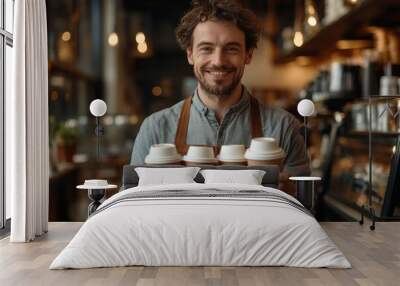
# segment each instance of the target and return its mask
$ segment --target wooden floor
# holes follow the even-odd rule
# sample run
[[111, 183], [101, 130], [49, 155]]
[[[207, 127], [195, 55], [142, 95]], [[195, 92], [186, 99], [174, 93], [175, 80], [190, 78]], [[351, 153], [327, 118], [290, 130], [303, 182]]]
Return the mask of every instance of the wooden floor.
[[70, 286], [81, 285], [138, 285], [142, 286], [163, 285], [171, 286], [186, 285], [253, 285], [257, 286], [266, 285], [374, 285], [400, 285], [400, 223], [392, 222], [378, 223], [375, 231], [370, 231], [367, 225], [361, 226], [354, 222], [336, 223], [329, 222], [321, 224], [332, 239], [344, 253], [352, 264], [353, 268], [348, 270], [336, 269], [312, 269], [281, 267], [132, 267], [77, 270], [48, 270], [49, 265], [54, 258], [59, 253], [80, 227], [82, 223], [50, 223], [49, 233], [31, 243], [23, 244], [10, 244], [8, 238], [0, 240], [0, 285], [50, 285], [55, 286], [66, 285]]

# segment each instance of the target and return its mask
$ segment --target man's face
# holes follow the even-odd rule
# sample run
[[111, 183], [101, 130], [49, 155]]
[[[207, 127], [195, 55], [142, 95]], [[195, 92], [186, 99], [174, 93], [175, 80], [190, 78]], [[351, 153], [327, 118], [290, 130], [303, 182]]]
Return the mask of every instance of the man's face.
[[187, 50], [187, 55], [189, 63], [194, 66], [194, 73], [199, 82], [201, 87], [208, 93], [221, 97], [228, 97], [238, 85], [243, 75], [245, 65], [251, 62], [252, 51], [246, 52], [244, 33], [232, 23], [227, 21], [206, 21], [197, 25], [193, 32], [192, 41], [192, 48]]

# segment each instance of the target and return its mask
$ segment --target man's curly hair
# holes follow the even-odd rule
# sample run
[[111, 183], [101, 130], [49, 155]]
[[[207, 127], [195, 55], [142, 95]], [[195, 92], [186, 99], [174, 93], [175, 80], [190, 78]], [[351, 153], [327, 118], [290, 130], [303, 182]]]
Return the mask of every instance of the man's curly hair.
[[176, 38], [181, 48], [185, 50], [192, 47], [192, 35], [195, 28], [199, 23], [209, 21], [207, 20], [216, 21], [228, 21], [234, 23], [245, 35], [245, 43], [247, 51], [251, 49], [256, 48], [261, 29], [261, 27], [256, 15], [250, 10], [245, 8], [236, 0], [193, 0], [191, 9], [183, 16], [176, 30]]

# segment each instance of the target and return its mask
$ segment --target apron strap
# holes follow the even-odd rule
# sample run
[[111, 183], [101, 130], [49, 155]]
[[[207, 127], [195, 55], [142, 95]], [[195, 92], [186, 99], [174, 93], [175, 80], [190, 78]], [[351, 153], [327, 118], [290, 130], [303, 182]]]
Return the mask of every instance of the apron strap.
[[184, 101], [183, 105], [179, 119], [175, 138], [175, 143], [177, 150], [179, 154], [184, 155], [186, 154], [188, 150], [188, 146], [186, 145], [187, 139], [188, 128], [190, 116], [190, 112], [192, 97], [187, 97]]
[[[175, 143], [178, 153], [182, 155], [186, 154], [188, 150], [187, 140], [187, 136], [189, 124], [191, 103], [192, 101], [192, 97], [187, 97], [184, 101], [178, 123], [175, 139]], [[252, 138], [261, 137], [263, 136], [261, 118], [260, 114], [259, 103], [257, 99], [250, 95], [250, 110], [252, 134]], [[215, 154], [216, 156], [219, 152], [219, 146], [213, 146]]]
[[262, 126], [259, 104], [258, 100], [254, 97], [250, 95], [250, 108], [251, 122], [252, 134], [252, 138], [261, 137], [263, 137]]

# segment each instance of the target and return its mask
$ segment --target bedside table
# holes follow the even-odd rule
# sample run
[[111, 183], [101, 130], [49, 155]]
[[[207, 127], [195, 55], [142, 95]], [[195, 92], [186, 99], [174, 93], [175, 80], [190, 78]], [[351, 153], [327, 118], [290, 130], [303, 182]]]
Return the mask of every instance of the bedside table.
[[84, 189], [88, 191], [88, 196], [91, 201], [91, 202], [88, 207], [88, 217], [94, 212], [95, 212], [100, 205], [101, 204], [101, 200], [105, 198], [106, 191], [109, 189], [113, 189], [117, 188], [117, 185], [112, 185], [108, 184], [106, 180], [85, 180], [85, 183], [82, 185], [78, 185], [76, 188], [80, 190]]

